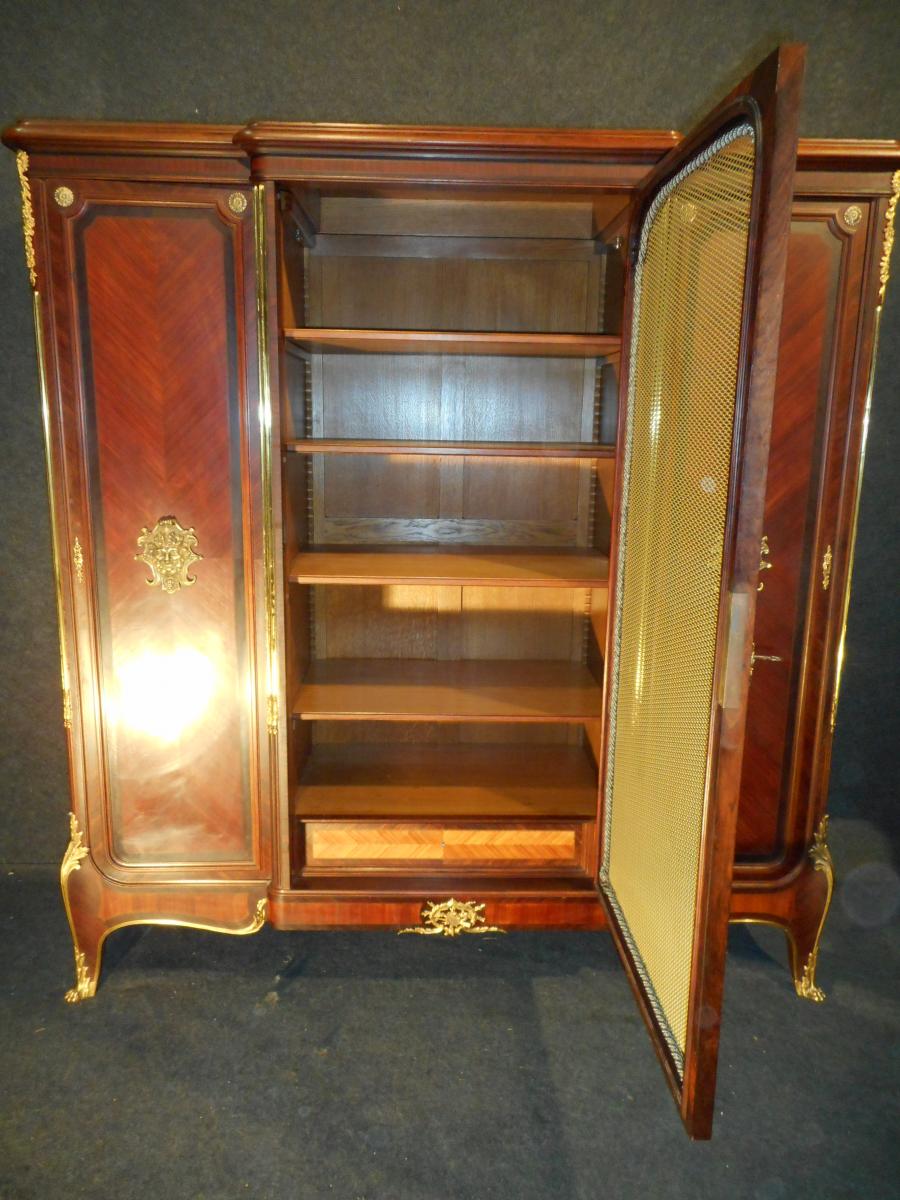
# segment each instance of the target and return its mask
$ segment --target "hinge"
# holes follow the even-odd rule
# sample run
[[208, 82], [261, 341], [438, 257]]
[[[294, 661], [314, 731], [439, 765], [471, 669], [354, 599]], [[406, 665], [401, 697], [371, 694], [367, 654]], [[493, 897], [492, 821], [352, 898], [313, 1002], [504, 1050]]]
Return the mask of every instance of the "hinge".
[[[762, 536], [760, 550], [760, 556], [758, 570], [761, 574], [764, 571], [772, 569], [773, 564], [768, 559], [770, 552], [767, 534]], [[760, 592], [764, 589], [764, 584], [761, 579], [758, 584], [757, 591]]]

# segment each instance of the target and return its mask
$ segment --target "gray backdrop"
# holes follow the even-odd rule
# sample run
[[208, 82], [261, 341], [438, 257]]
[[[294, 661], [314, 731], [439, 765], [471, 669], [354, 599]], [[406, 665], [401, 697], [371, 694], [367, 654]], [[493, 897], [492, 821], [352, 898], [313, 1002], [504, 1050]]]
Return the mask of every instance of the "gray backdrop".
[[[780, 40], [803, 40], [810, 48], [801, 133], [808, 136], [887, 137], [900, 135], [900, 25], [893, 2], [775, 4], [772, 0], [602, 3], [572, 0], [270, 0], [72, 2], [1, 2], [0, 121], [25, 116], [241, 123], [254, 117], [336, 121], [685, 128]], [[0, 539], [0, 788], [0, 863], [11, 864], [58, 862], [67, 838], [67, 779], [59, 694], [57, 641], [29, 290], [23, 263], [18, 190], [13, 158], [7, 154], [0, 175], [0, 282], [3, 372], [0, 453], [3, 505]], [[899, 277], [885, 312], [860, 526], [846, 669], [832, 777], [830, 810], [862, 830], [866, 856], [886, 858], [895, 805], [897, 623], [893, 620], [897, 578], [897, 381], [900, 376]]]

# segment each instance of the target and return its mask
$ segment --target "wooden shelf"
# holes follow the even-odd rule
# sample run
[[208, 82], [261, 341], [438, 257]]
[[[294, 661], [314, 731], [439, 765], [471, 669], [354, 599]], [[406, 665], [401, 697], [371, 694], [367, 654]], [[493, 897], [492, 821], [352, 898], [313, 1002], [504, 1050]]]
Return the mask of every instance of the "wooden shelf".
[[615, 446], [584, 443], [438, 442], [415, 441], [314, 438], [286, 440], [282, 448], [289, 452], [304, 454], [435, 456], [444, 457], [457, 456], [494, 458], [555, 459], [576, 459], [583, 460], [614, 459]]
[[585, 666], [568, 662], [503, 660], [441, 661], [398, 659], [330, 659], [312, 663], [294, 704], [294, 715], [305, 720], [373, 720], [451, 722], [514, 722], [579, 723], [600, 718], [602, 699], [601, 686]]
[[589, 358], [615, 356], [619, 354], [621, 338], [615, 335], [564, 333], [517, 333], [315, 328], [292, 328], [284, 330], [284, 338], [308, 352], [341, 352], [407, 354], [452, 354]]
[[570, 588], [607, 587], [609, 560], [603, 555], [582, 550], [544, 550], [426, 547], [342, 547], [313, 547], [296, 555], [291, 565], [289, 579], [296, 583], [358, 585], [419, 583], [435, 585], [480, 586], [516, 586]]
[[587, 751], [579, 747], [469, 744], [414, 745], [404, 743], [391, 745], [351, 744], [314, 746], [294, 794], [294, 815], [303, 818], [376, 818], [516, 818], [595, 819], [598, 803], [597, 771]]

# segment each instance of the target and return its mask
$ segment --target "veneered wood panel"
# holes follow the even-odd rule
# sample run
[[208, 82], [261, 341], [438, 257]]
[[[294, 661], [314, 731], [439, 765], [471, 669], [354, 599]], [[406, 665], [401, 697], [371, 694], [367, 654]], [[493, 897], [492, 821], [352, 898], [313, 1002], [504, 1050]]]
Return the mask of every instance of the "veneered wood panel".
[[[75, 225], [76, 287], [81, 313], [85, 424], [90, 456], [89, 488], [98, 602], [103, 715], [112, 853], [120, 863], [133, 865], [244, 862], [252, 859], [248, 623], [242, 514], [241, 420], [243, 388], [235, 296], [234, 232], [210, 203], [205, 205], [95, 204], [89, 206]], [[148, 584], [148, 567], [135, 561], [140, 533], [167, 515], [196, 532], [201, 560], [191, 567], [196, 582], [170, 595]]]
[[409, 868], [410, 864], [417, 867], [458, 869], [463, 868], [575, 868], [578, 864], [580, 826], [558, 827], [548, 822], [532, 828], [525, 826], [478, 826], [379, 822], [303, 821], [307, 867], [346, 870], [362, 867]]
[[463, 827], [449, 827], [444, 829], [443, 860], [448, 866], [459, 866], [465, 864], [505, 863], [522, 867], [552, 866], [575, 866], [577, 862], [576, 852], [578, 841], [575, 829], [562, 829], [551, 827], [535, 829], [470, 829]]
[[415, 658], [430, 659], [439, 657], [447, 636], [444, 626], [459, 610], [459, 589], [422, 585], [392, 584], [383, 587], [367, 586], [356, 587], [320, 586], [314, 589], [316, 621], [316, 651], [322, 658]]
[[425, 259], [324, 257], [317, 260], [322, 286], [321, 324], [326, 327], [383, 330], [487, 331], [555, 333], [587, 332], [597, 327], [585, 324], [591, 275], [589, 262], [568, 261], [489, 259]]
[[[419, 309], [419, 325], [413, 329], [394, 326], [365, 328], [354, 325], [348, 328], [303, 328], [289, 327], [284, 330], [285, 337], [301, 351], [326, 353], [429, 354], [531, 357], [560, 357], [587, 359], [603, 356], [617, 358], [620, 351], [620, 340], [617, 336], [564, 332], [548, 332], [538, 329], [528, 332], [507, 331], [503, 320], [495, 318], [502, 328], [488, 333], [481, 329], [465, 332], [454, 330], [433, 330]], [[422, 295], [424, 307], [428, 308], [428, 293]], [[373, 257], [364, 262], [378, 261]], [[312, 260], [314, 267], [319, 260]]]
[[357, 719], [395, 721], [483, 721], [580, 723], [600, 715], [601, 687], [586, 668], [578, 663], [510, 660], [442, 661], [375, 659], [332, 659], [313, 662], [294, 703], [294, 714], [305, 720]]
[[[571, 442], [590, 440], [594, 433], [594, 362], [551, 358], [324, 355], [321, 361], [321, 416], [314, 418], [314, 432], [329, 438], [398, 438], [420, 440]], [[364, 538], [369, 541], [416, 540], [430, 536], [477, 542], [486, 523], [492, 525], [496, 541], [585, 544], [592, 465], [566, 461], [531, 463], [519, 459], [413, 458], [384, 454], [313, 458], [319, 503], [315, 536], [322, 541]], [[429, 527], [427, 521], [443, 521], [445, 525]]]
[[[328, 437], [379, 437], [441, 439], [441, 402], [442, 358], [435, 356], [324, 355], [320, 361], [320, 400], [313, 415], [313, 431]], [[361, 516], [362, 512], [371, 517], [437, 517], [440, 513], [441, 489], [441, 462], [425, 460], [399, 461], [388, 456], [372, 456], [358, 462], [313, 460], [321, 501], [318, 519]]]
[[765, 862], [779, 857], [784, 848], [784, 824], [791, 783], [795, 726], [803, 660], [803, 633], [816, 520], [823, 435], [832, 391], [834, 327], [841, 270], [850, 243], [834, 221], [834, 205], [796, 204], [791, 229], [764, 518], [770, 568], [761, 572], [754, 636], [756, 654], [776, 656], [780, 661], [761, 659], [755, 665], [749, 694], [746, 737], [737, 830], [737, 861]]
[[452, 456], [498, 458], [608, 460], [615, 458], [615, 446], [590, 443], [550, 442], [436, 441], [346, 438], [316, 438], [287, 439], [282, 448], [287, 452], [310, 455], [318, 453], [333, 455], [383, 455], [415, 457], [448, 457]]
[[423, 237], [412, 234], [394, 235], [334, 235], [316, 236], [315, 252], [330, 257], [357, 257], [361, 255], [388, 258], [460, 258], [571, 261], [589, 261], [596, 258], [598, 251], [597, 244], [592, 240], [545, 237], [463, 236], [444, 235]]
[[497, 881], [481, 875], [476, 882], [469, 876], [447, 871], [441, 875], [418, 873], [413, 880], [387, 876], [380, 890], [373, 893], [371, 877], [365, 881], [369, 895], [347, 886], [353, 877], [319, 876], [314, 879], [318, 893], [309, 888], [273, 895], [270, 908], [272, 922], [277, 928], [294, 929], [405, 927], [421, 925], [423, 905], [432, 898], [459, 895], [485, 903], [484, 922], [504, 928], [605, 929], [609, 926], [598, 893], [585, 879], [573, 873], [557, 878], [521, 874], [503, 877]]
[[398, 825], [376, 822], [312, 822], [303, 822], [306, 866], [327, 866], [332, 869], [344, 870], [361, 866], [405, 864], [436, 866], [442, 862], [442, 831], [440, 825]]
[[583, 618], [589, 603], [588, 589], [481, 587], [464, 587], [392, 584], [381, 587], [319, 586], [314, 593], [318, 623], [315, 643], [321, 656], [332, 658], [420, 658], [424, 659], [535, 658], [579, 660], [582, 652]]
[[438, 585], [456, 583], [473, 586], [578, 588], [605, 586], [608, 575], [608, 561], [604, 555], [573, 551], [530, 552], [519, 549], [445, 548], [438, 546], [396, 547], [312, 547], [297, 554], [290, 567], [290, 577], [294, 582], [360, 585], [376, 583], [411, 584], [418, 583]]
[[594, 818], [597, 799], [597, 768], [585, 748], [510, 745], [497, 740], [488, 745], [349, 744], [333, 746], [318, 744], [306, 765], [294, 797], [294, 815], [304, 818], [500, 818]]
[[408, 747], [490, 745], [526, 747], [543, 746], [579, 746], [584, 739], [584, 729], [581, 725], [557, 723], [453, 721], [434, 722], [422, 720], [406, 721], [343, 720], [295, 721], [295, 728], [310, 733], [313, 751], [320, 746], [354, 745]]
[[327, 235], [413, 235], [419, 237], [590, 239], [593, 233], [593, 211], [590, 201], [563, 203], [491, 200], [487, 202], [464, 200], [383, 199], [347, 196], [335, 196], [322, 199], [320, 232]]
[[535, 659], [580, 661], [583, 653], [584, 615], [588, 603], [589, 589], [510, 588], [503, 584], [490, 588], [462, 588], [457, 643], [460, 657], [467, 659]]

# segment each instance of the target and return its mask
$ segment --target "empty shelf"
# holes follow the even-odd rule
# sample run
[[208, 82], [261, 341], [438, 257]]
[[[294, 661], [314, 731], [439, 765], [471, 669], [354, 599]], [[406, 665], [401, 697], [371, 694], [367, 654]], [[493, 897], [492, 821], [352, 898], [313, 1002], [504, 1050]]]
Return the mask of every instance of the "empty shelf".
[[467, 744], [415, 745], [405, 744], [385, 745], [355, 744], [314, 746], [294, 794], [294, 815], [303, 818], [517, 818], [594, 819], [597, 814], [598, 794], [597, 771], [587, 751], [579, 747], [531, 747], [521, 744]]
[[615, 356], [619, 353], [621, 339], [615, 335], [567, 333], [525, 333], [319, 328], [291, 328], [284, 331], [285, 339], [308, 352], [342, 352], [404, 354], [451, 354], [590, 358]]
[[359, 455], [454, 456], [501, 458], [579, 459], [584, 460], [610, 459], [615, 457], [615, 446], [584, 443], [449, 442], [316, 438], [286, 440], [282, 447], [289, 452], [311, 454]]
[[348, 719], [445, 722], [482, 721], [574, 723], [600, 718], [602, 699], [601, 686], [585, 666], [569, 662], [502, 660], [441, 661], [401, 659], [330, 659], [312, 663], [294, 704], [294, 715], [306, 720], [344, 720]]
[[582, 550], [541, 550], [423, 547], [314, 547], [298, 554], [291, 563], [290, 578], [293, 582], [312, 584], [385, 584], [424, 583], [437, 585], [498, 586], [542, 586], [580, 588], [606, 587], [608, 579], [608, 560], [604, 555]]

